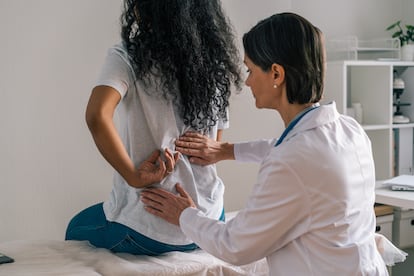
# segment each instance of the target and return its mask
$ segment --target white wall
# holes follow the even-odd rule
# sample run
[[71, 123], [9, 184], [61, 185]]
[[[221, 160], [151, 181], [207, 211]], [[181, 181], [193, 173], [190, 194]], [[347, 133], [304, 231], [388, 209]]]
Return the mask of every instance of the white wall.
[[[410, 0], [403, 0], [402, 7], [402, 15], [401, 19], [402, 19], [404, 24], [414, 25], [414, 15], [413, 17], [414, 11], [414, 1]], [[397, 20], [399, 19], [401, 18], [397, 18]]]
[[[92, 204], [107, 199], [111, 186], [112, 171], [97, 151], [84, 122], [84, 110], [91, 89], [108, 47], [118, 41], [118, 20], [120, 13], [121, 1], [107, 0], [46, 0], [28, 1], [0, 0], [0, 180], [0, 241], [19, 239], [62, 239], [67, 222], [78, 211]], [[292, 10], [300, 13], [317, 25], [328, 35], [354, 34], [368, 37], [387, 34], [383, 31], [388, 24], [403, 16], [410, 20], [414, 6], [409, 0], [356, 0], [342, 1], [318, 0], [222, 0], [240, 36], [259, 20], [276, 12]], [[231, 96], [231, 127], [225, 134], [225, 140], [238, 141], [279, 135], [284, 128], [276, 112], [255, 109], [249, 89], [244, 89], [240, 94]], [[255, 180], [257, 166], [236, 164], [232, 162], [219, 163], [219, 171], [226, 184], [226, 210], [233, 210], [241, 208]]]
[[292, 10], [304, 16], [321, 29], [327, 37], [338, 37], [357, 34], [358, 38], [364, 39], [390, 37], [390, 33], [387, 33], [385, 30], [389, 25], [402, 17], [403, 7], [403, 3], [407, 3], [411, 0], [356, 0], [340, 1], [318, 0], [292, 0]]
[[0, 127], [0, 240], [23, 239], [63, 238], [65, 228], [69, 218], [82, 208], [106, 198], [109, 192], [111, 183], [111, 171], [97, 152], [84, 123], [84, 109], [95, 78], [108, 47], [118, 40], [118, 18], [121, 2], [112, 0], [48, 0], [26, 1], [0, 0]]

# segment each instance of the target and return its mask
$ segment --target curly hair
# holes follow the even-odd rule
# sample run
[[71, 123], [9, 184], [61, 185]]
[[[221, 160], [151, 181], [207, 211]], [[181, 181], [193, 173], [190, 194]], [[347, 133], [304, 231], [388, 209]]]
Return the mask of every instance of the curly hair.
[[206, 130], [215, 125], [220, 118], [227, 120], [226, 111], [229, 104], [231, 89], [233, 85], [239, 90], [241, 86], [240, 61], [238, 50], [234, 43], [234, 37], [232, 27], [222, 9], [219, 0], [124, 0], [124, 10], [121, 17], [121, 33], [122, 39], [125, 44], [137, 78], [145, 80], [154, 72], [158, 72], [161, 78], [162, 94], [166, 99], [173, 99], [177, 105], [185, 124], [197, 130]]

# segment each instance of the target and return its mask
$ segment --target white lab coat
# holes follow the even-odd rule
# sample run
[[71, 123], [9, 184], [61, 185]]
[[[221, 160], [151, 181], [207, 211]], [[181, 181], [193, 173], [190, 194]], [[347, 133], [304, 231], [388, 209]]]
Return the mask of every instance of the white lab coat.
[[[206, 218], [197, 209], [187, 208], [180, 217], [180, 225], [184, 233], [202, 248], [217, 257], [234, 264], [245, 264], [266, 257], [269, 267], [270, 275], [287, 276], [298, 275], [315, 276], [328, 275], [388, 275], [386, 267], [377, 249], [374, 236], [376, 222], [373, 208], [375, 197], [375, 174], [370, 141], [360, 125], [354, 119], [339, 114], [336, 109], [335, 102], [313, 110], [306, 114], [290, 132], [279, 146], [274, 147], [274, 141], [259, 141], [234, 145], [236, 160], [260, 162], [261, 166], [254, 187], [245, 207], [234, 219], [224, 223]], [[233, 183], [243, 189], [244, 183]]]

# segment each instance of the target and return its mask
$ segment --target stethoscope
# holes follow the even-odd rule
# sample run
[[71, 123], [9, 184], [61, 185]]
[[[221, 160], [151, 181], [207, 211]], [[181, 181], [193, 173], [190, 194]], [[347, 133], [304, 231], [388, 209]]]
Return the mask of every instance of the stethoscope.
[[304, 110], [291, 121], [280, 137], [277, 141], [275, 145], [275, 147], [276, 147], [281, 144], [287, 135], [295, 126], [307, 113], [319, 107], [321, 105], [318, 103], [315, 104], [309, 107]]

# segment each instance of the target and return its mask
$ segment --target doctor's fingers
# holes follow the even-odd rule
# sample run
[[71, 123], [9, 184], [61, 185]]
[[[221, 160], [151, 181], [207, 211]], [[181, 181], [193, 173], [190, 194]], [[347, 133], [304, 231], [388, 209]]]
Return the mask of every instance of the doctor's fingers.
[[179, 226], [179, 218], [184, 209], [191, 207], [195, 207], [194, 203], [187, 193], [181, 187], [177, 187], [181, 196], [177, 196], [167, 191], [158, 189], [149, 189], [141, 192], [141, 200], [144, 204], [145, 211], [162, 218], [171, 223]]
[[168, 205], [166, 205], [153, 201], [149, 201], [145, 196], [142, 200], [144, 204], [144, 209], [149, 213], [159, 217], [165, 220], [170, 223], [174, 224], [178, 226], [179, 224], [179, 216], [176, 215], [176, 212], [171, 212], [172, 208]]
[[185, 132], [181, 137], [180, 135], [180, 140], [181, 138], [184, 139], [197, 139], [195, 138], [201, 139], [206, 138], [206, 136], [198, 132], [192, 131], [187, 131], [189, 132]]
[[203, 135], [199, 134], [194, 134], [197, 136], [182, 136], [177, 139], [175, 144], [181, 147], [197, 149], [206, 147], [207, 146], [209, 142], [209, 138]]
[[190, 162], [194, 164], [203, 166], [213, 164], [216, 162], [212, 156], [209, 150], [205, 148], [201, 149], [193, 149], [182, 147], [176, 146], [176, 150], [180, 153], [184, 155], [188, 156]]
[[179, 196], [177, 196], [167, 191], [160, 189], [151, 189], [151, 188], [142, 191], [140, 197], [141, 197], [141, 201], [147, 206], [156, 209], [160, 211], [167, 211], [173, 208], [176, 202], [175, 198]]
[[179, 226], [179, 218], [181, 213], [177, 212], [173, 212], [169, 209], [162, 207], [162, 209], [158, 209], [154, 207], [146, 205], [144, 208], [148, 213], [152, 214], [161, 218], [172, 224]]
[[202, 155], [202, 150], [198, 149], [186, 148], [187, 147], [176, 146], [175, 150], [182, 154], [189, 156], [194, 156], [201, 157]]
[[149, 206], [153, 208], [160, 209], [162, 209], [162, 206], [164, 206], [166, 201], [166, 198], [155, 191], [150, 191], [153, 189], [149, 189], [141, 192], [140, 196], [141, 200], [145, 205], [145, 206]]
[[163, 208], [165, 205], [162, 200], [159, 200], [159, 198], [155, 198], [155, 200], [152, 196], [144, 195], [141, 194], [141, 200], [147, 208], [148, 207], [153, 208], [158, 210], [161, 211], [163, 210]]
[[207, 139], [199, 140], [185, 140], [177, 139], [175, 143], [176, 147], [175, 149], [179, 152], [185, 155], [191, 156], [202, 157], [206, 156], [209, 150], [210, 145]]
[[161, 203], [164, 202], [169, 198], [177, 197], [174, 194], [168, 191], [158, 188], [149, 188], [141, 191], [141, 198], [147, 198], [147, 199]]

